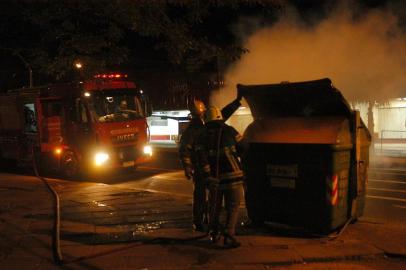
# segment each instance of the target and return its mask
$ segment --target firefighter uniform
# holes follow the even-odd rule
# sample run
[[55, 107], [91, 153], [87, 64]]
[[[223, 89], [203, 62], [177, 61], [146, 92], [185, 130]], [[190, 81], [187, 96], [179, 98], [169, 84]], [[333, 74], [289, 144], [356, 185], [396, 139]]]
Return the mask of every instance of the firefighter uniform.
[[[207, 213], [206, 190], [206, 184], [202, 175], [201, 166], [198, 167], [195, 149], [195, 142], [204, 128], [203, 114], [207, 110], [201, 101], [195, 101], [192, 108], [189, 108], [191, 112], [192, 118], [189, 125], [183, 133], [180, 140], [179, 153], [180, 159], [187, 179], [193, 179], [194, 188], [193, 195], [193, 223], [196, 230], [200, 231], [204, 231], [204, 224], [207, 223], [205, 219], [205, 214]], [[239, 96], [235, 100], [222, 109], [223, 118], [227, 119], [236, 111], [241, 104]]]
[[201, 173], [196, 167], [196, 157], [194, 153], [194, 146], [195, 140], [198, 136], [198, 135], [202, 130], [204, 126], [203, 120], [199, 117], [193, 117], [190, 122], [188, 127], [182, 134], [180, 142], [179, 153], [182, 165], [184, 169], [185, 175], [187, 179], [192, 179], [194, 184], [193, 188], [193, 224], [195, 229], [199, 231], [204, 231], [204, 221], [206, 210], [206, 191], [205, 184], [201, 175]]
[[198, 163], [201, 167], [202, 174], [209, 186], [209, 202], [210, 214], [209, 225], [211, 232], [212, 241], [217, 242], [220, 223], [220, 212], [224, 198], [226, 211], [226, 223], [224, 227], [224, 245], [230, 247], [237, 247], [240, 245], [235, 238], [235, 229], [238, 219], [238, 213], [240, 204], [243, 198], [243, 172], [239, 157], [242, 150], [241, 145], [242, 136], [231, 126], [225, 124], [217, 108], [211, 107], [206, 113], [207, 122], [196, 143], [196, 148]]

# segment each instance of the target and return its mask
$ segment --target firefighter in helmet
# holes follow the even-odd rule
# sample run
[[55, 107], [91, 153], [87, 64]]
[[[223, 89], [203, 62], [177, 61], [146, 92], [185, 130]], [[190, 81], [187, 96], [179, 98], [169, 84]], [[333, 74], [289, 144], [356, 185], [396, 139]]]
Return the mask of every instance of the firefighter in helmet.
[[235, 239], [235, 229], [238, 219], [238, 213], [240, 204], [243, 198], [243, 175], [242, 166], [240, 162], [240, 156], [242, 152], [242, 136], [232, 127], [224, 123], [222, 115], [220, 111], [217, 107], [212, 106], [205, 112], [205, 128], [200, 134], [196, 144], [196, 150], [198, 163], [201, 167], [205, 181], [209, 187], [209, 222], [210, 236], [213, 243], [217, 242], [220, 236], [220, 215], [223, 199], [225, 200], [226, 218], [226, 222], [222, 233], [224, 237], [224, 246], [230, 248], [240, 247], [240, 243]]
[[[189, 109], [191, 113], [191, 119], [189, 125], [182, 134], [180, 141], [179, 154], [186, 178], [193, 181], [194, 186], [193, 197], [193, 226], [195, 230], [203, 232], [206, 231], [207, 217], [206, 186], [197, 162], [195, 150], [195, 141], [204, 127], [204, 114], [206, 110], [206, 106], [201, 100], [195, 99], [190, 104]], [[241, 96], [238, 95], [236, 99], [222, 109], [222, 113], [225, 119], [228, 119], [238, 108], [241, 104]]]

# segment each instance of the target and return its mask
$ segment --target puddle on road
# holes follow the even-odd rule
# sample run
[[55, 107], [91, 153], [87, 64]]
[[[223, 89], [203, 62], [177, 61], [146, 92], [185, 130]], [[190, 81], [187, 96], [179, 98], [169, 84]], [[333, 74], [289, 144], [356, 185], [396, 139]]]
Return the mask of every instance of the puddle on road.
[[[161, 220], [163, 221], [158, 221], [128, 226], [127, 230], [123, 231], [113, 232], [100, 235], [95, 235], [96, 242], [106, 241], [113, 242], [122, 242], [138, 240], [145, 238], [147, 234], [154, 231], [162, 228], [164, 224], [170, 223], [169, 221]], [[122, 225], [112, 226], [110, 227], [114, 230], [116, 228], [120, 230], [124, 229]]]
[[107, 205], [103, 203], [95, 201], [94, 199], [93, 201], [91, 202], [97, 206], [102, 207], [106, 207]]
[[74, 241], [86, 244], [102, 244], [123, 243], [127, 242], [140, 241], [148, 239], [148, 233], [160, 229], [163, 224], [167, 223], [167, 221], [156, 221], [147, 223], [128, 226], [116, 225], [118, 226], [109, 226], [112, 231], [111, 232], [89, 233], [73, 233], [65, 232], [61, 234], [62, 239], [66, 239], [72, 241]]
[[150, 232], [161, 228], [163, 224], [167, 223], [169, 221], [157, 221], [155, 222], [146, 223], [142, 224], [138, 224], [133, 227], [132, 235], [134, 236], [137, 234]]
[[151, 195], [152, 193], [148, 191], [129, 191], [131, 192], [127, 192], [113, 193], [109, 195], [112, 196], [121, 196], [119, 197], [123, 196], [126, 197], [131, 196], [129, 197], [134, 196], [140, 197], [143, 196]]

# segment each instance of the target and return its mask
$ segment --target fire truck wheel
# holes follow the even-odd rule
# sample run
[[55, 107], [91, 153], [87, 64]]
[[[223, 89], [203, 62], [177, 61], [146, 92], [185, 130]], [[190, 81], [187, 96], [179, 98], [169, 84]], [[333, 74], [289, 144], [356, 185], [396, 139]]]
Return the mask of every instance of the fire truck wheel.
[[72, 178], [78, 176], [79, 172], [79, 164], [77, 159], [75, 155], [72, 151], [66, 151], [61, 160], [61, 169], [64, 176], [68, 178]]
[[33, 157], [34, 159], [34, 166], [36, 166], [37, 173], [41, 176], [42, 175], [44, 175], [50, 172], [49, 168], [50, 168], [49, 164], [47, 164], [45, 159], [41, 155], [38, 149], [36, 149], [35, 148]]
[[11, 168], [15, 168], [17, 166], [17, 162], [13, 160], [8, 159], [4, 159], [1, 154], [1, 151], [0, 154], [0, 169], [3, 170], [10, 170]]
[[125, 168], [122, 169], [122, 172], [126, 174], [130, 174], [136, 172], [138, 168], [138, 166], [136, 165], [133, 166]]

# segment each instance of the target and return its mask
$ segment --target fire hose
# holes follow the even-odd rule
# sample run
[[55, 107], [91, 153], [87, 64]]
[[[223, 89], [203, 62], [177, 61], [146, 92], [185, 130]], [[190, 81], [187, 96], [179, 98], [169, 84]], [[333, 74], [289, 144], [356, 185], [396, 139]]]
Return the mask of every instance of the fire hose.
[[54, 205], [53, 209], [54, 219], [53, 225], [52, 244], [52, 250], [53, 256], [55, 263], [59, 264], [63, 264], [63, 258], [60, 246], [60, 202], [59, 197], [57, 193], [48, 182], [45, 177], [40, 176], [37, 166], [37, 162], [34, 147], [32, 147], [32, 153], [33, 167], [36, 177], [40, 179], [45, 184], [47, 188], [52, 194]]
[[142, 242], [140, 243], [134, 243], [128, 246], [99, 253], [80, 257], [72, 259], [68, 261], [64, 260], [61, 250], [60, 239], [60, 226], [61, 222], [60, 205], [60, 199], [58, 193], [54, 190], [45, 177], [42, 177], [39, 173], [37, 165], [37, 159], [35, 154], [34, 147], [32, 147], [32, 155], [33, 167], [35, 176], [41, 180], [52, 194], [54, 204], [53, 205], [53, 222], [52, 245], [52, 249], [53, 259], [55, 263], [59, 265], [77, 262], [110, 254], [128, 249], [141, 244], [169, 243], [177, 243], [181, 244], [205, 238], [207, 234], [186, 238], [172, 238], [158, 237], [154, 238], [144, 241], [140, 240], [136, 242]]

